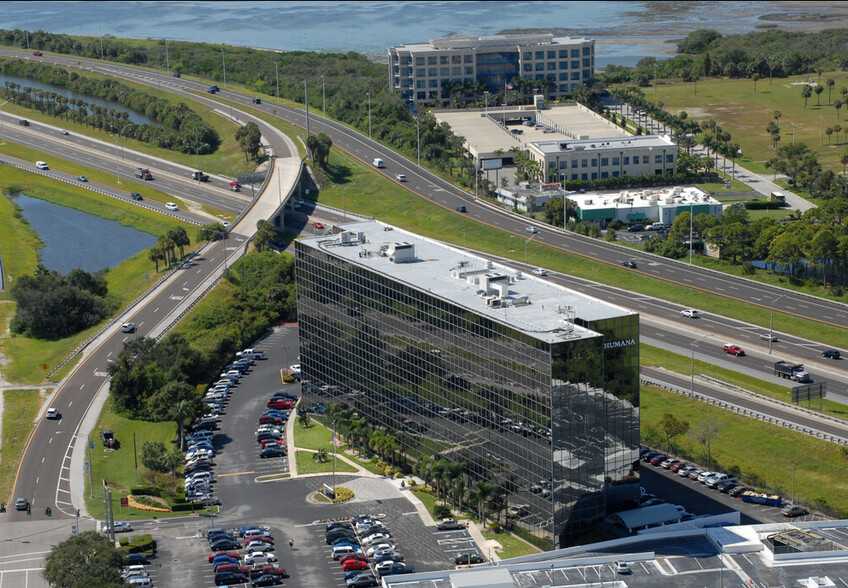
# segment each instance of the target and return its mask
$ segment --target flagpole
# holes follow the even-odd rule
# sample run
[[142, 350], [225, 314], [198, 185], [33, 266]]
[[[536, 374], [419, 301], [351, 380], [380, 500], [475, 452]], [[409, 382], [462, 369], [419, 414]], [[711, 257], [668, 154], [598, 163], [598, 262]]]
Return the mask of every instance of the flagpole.
[[333, 421], [333, 434], [332, 436], [333, 454], [332, 483], [334, 494], [336, 487], [335, 481], [336, 459], [336, 438], [335, 421]]

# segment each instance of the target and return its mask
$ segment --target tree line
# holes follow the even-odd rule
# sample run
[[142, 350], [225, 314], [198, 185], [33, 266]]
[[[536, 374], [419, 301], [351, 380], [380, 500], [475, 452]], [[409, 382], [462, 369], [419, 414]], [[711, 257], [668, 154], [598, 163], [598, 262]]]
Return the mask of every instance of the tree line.
[[10, 293], [16, 304], [15, 314], [10, 323], [10, 332], [38, 339], [52, 340], [70, 336], [93, 326], [109, 316], [116, 308], [115, 301], [109, 298], [105, 270], [92, 274], [81, 269], [74, 269], [64, 276], [54, 270], [49, 270], [39, 263], [32, 275], [23, 275], [13, 282]]
[[129, 120], [128, 112], [89, 103], [82, 99], [70, 98], [58, 93], [34, 88], [8, 81], [0, 89], [0, 95], [3, 99], [65, 121], [69, 121], [101, 130], [118, 133], [122, 136], [178, 152], [207, 154], [215, 152], [220, 144], [220, 139], [216, 131], [184, 103], [174, 104], [150, 94], [143, 90], [130, 87], [116, 79], [87, 77], [66, 68], [21, 60], [0, 59], [0, 74], [37, 81], [43, 84], [67, 89], [77, 94], [94, 97], [118, 104], [161, 124], [137, 124]]

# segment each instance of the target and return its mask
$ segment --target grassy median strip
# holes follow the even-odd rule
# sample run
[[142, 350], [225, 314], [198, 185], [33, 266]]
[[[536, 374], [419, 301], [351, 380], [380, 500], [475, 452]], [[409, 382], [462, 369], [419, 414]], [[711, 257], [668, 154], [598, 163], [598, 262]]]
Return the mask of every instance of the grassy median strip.
[[[672, 438], [671, 454], [681, 459], [694, 461], [699, 465], [739, 476], [741, 482], [779, 493], [787, 500], [791, 499], [794, 462], [794, 491], [796, 500], [820, 509], [832, 509], [829, 513], [842, 519], [848, 515], [848, 450], [833, 443], [822, 441], [792, 430], [733, 413], [723, 409], [649, 386], [643, 386], [641, 394], [641, 425], [642, 441], [666, 452], [665, 436], [661, 423], [664, 414], [670, 414], [689, 425], [689, 433]], [[712, 460], [710, 464], [706, 448], [695, 439], [695, 432], [702, 426], [712, 426], [716, 431], [710, 444]]]
[[[720, 367], [698, 360], [694, 361], [695, 374], [704, 374], [769, 398], [786, 402], [791, 402], [790, 390], [775, 383], [729, 369]], [[664, 369], [688, 377], [691, 373], [692, 363], [691, 358], [669, 351], [647, 345], [640, 344], [640, 363], [644, 366], [660, 366]], [[839, 418], [848, 418], [848, 406], [829, 400], [824, 398], [822, 413]], [[818, 413], [819, 401], [812, 401], [810, 408]], [[744, 366], [745, 358], [734, 358], [728, 355], [728, 359], [736, 359]], [[806, 407], [806, 402], [800, 405]], [[766, 378], [772, 377], [767, 374]]]
[[44, 397], [36, 390], [7, 389], [0, 392], [3, 396], [2, 429], [2, 441], [0, 445], [0, 500], [7, 504], [15, 498], [11, 494], [15, 476], [25, 444], [32, 428], [36, 416], [41, 408]]

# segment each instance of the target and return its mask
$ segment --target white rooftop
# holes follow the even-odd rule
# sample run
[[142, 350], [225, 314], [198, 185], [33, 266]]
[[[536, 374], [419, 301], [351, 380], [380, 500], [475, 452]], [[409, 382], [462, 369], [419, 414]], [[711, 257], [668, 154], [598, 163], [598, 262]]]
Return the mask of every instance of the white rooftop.
[[[302, 245], [318, 249], [406, 284], [549, 343], [597, 337], [598, 333], [574, 324], [574, 317], [590, 321], [635, 314], [630, 311], [542, 279], [471, 254], [443, 243], [373, 220], [347, 223], [336, 228], [344, 232], [307, 238], [297, 241]], [[513, 236], [515, 250], [523, 248], [526, 238]]]
[[676, 147], [668, 135], [644, 135], [640, 136], [610, 137], [573, 140], [574, 139], [547, 141], [536, 141], [531, 144], [541, 152], [547, 154], [553, 154], [569, 151], [590, 150], [594, 152], [601, 151], [619, 151], [636, 147], [645, 148], [665, 148]]
[[465, 49], [480, 49], [490, 47], [500, 47], [533, 46], [550, 44], [563, 45], [591, 42], [590, 38], [564, 37], [557, 37], [548, 33], [540, 34], [508, 34], [484, 36], [456, 36], [436, 39], [432, 39], [428, 42], [407, 43], [396, 46], [392, 49], [401, 49], [414, 52], [421, 51]]
[[585, 193], [569, 192], [566, 197], [574, 202], [582, 210], [606, 209], [615, 207], [674, 206], [705, 205], [703, 204], [720, 205], [720, 203], [706, 192], [694, 186], [683, 187], [678, 186], [669, 188], [656, 188], [615, 192], [605, 192]]

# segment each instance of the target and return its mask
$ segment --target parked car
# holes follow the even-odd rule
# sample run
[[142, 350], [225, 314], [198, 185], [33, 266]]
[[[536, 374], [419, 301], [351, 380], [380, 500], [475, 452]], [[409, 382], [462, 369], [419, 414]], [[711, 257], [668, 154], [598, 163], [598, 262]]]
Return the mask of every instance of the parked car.
[[251, 586], [257, 587], [262, 586], [274, 586], [283, 583], [281, 578], [279, 576], [271, 574], [265, 574], [256, 578], [251, 581]]
[[654, 457], [660, 454], [660, 452], [656, 451], [650, 451], [642, 455], [642, 460], [646, 462], [648, 462]]
[[675, 458], [670, 457], [660, 462], [660, 466], [665, 469], [669, 469], [673, 462], [674, 463], [678, 461], [680, 461], [675, 459]]
[[401, 574], [414, 573], [414, 567], [402, 562], [383, 562], [375, 566], [376, 571], [382, 576]]
[[741, 485], [740, 483], [731, 480], [727, 480], [718, 484], [716, 487], [721, 493], [728, 493], [736, 487]]
[[341, 566], [344, 571], [364, 570], [369, 568], [369, 564], [365, 561], [357, 559], [347, 559], [341, 562]]
[[667, 457], [665, 454], [660, 454], [650, 459], [649, 463], [651, 463], [651, 465], [657, 466], [663, 462]]
[[445, 518], [440, 521], [436, 526], [438, 530], [450, 530], [463, 529], [464, 527], [461, 523], [451, 518]]
[[729, 476], [726, 474], [720, 473], [709, 477], [704, 481], [705, 485], [710, 488], [716, 488], [720, 483], [725, 482], [729, 480]]
[[641, 232], [645, 230], [645, 229], [644, 225], [640, 224], [636, 224], [628, 226], [628, 232]]
[[696, 467], [691, 471], [689, 472], [688, 477], [691, 479], [697, 479], [703, 471], [702, 469]]
[[682, 467], [676, 472], [682, 477], [688, 477], [691, 472], [698, 469], [697, 467], [693, 466], [687, 466], [689, 465]]
[[742, 484], [739, 485], [731, 489], [728, 493], [731, 497], [737, 497], [750, 488]]
[[248, 565], [261, 564], [265, 564], [277, 561], [277, 557], [272, 553], [268, 553], [259, 551], [255, 551], [253, 552], [249, 552], [244, 558], [244, 562]]
[[794, 505], [788, 504], [781, 509], [781, 514], [786, 517], [793, 517], [806, 515], [809, 511], [805, 507], [798, 505]]
[[672, 472], [679, 473], [680, 470], [684, 468], [689, 467], [686, 463], [687, 462], [680, 461], [674, 462], [676, 463], [671, 464], [670, 468], [669, 468]]
[[269, 445], [260, 450], [260, 458], [266, 458], [281, 457], [286, 455], [286, 449], [278, 445]]
[[708, 478], [715, 475], [719, 473], [720, 472], [708, 471], [702, 471], [697, 477], [697, 481], [703, 483], [705, 483]]
[[247, 581], [247, 577], [245, 574], [232, 572], [223, 572], [215, 575], [215, 582], [216, 586], [242, 584]]
[[632, 572], [627, 563], [622, 561], [615, 561], [616, 573], [624, 575], [631, 574]]
[[461, 553], [454, 558], [454, 563], [457, 565], [466, 565], [477, 564], [486, 562], [486, 559], [478, 553], [469, 553], [465, 554]]
[[395, 550], [383, 550], [376, 552], [373, 556], [375, 563], [380, 563], [388, 561], [401, 562], [404, 560], [404, 556], [399, 552]]
[[375, 577], [370, 573], [363, 573], [346, 580], [346, 584], [348, 588], [357, 588], [377, 586], [378, 583]]

